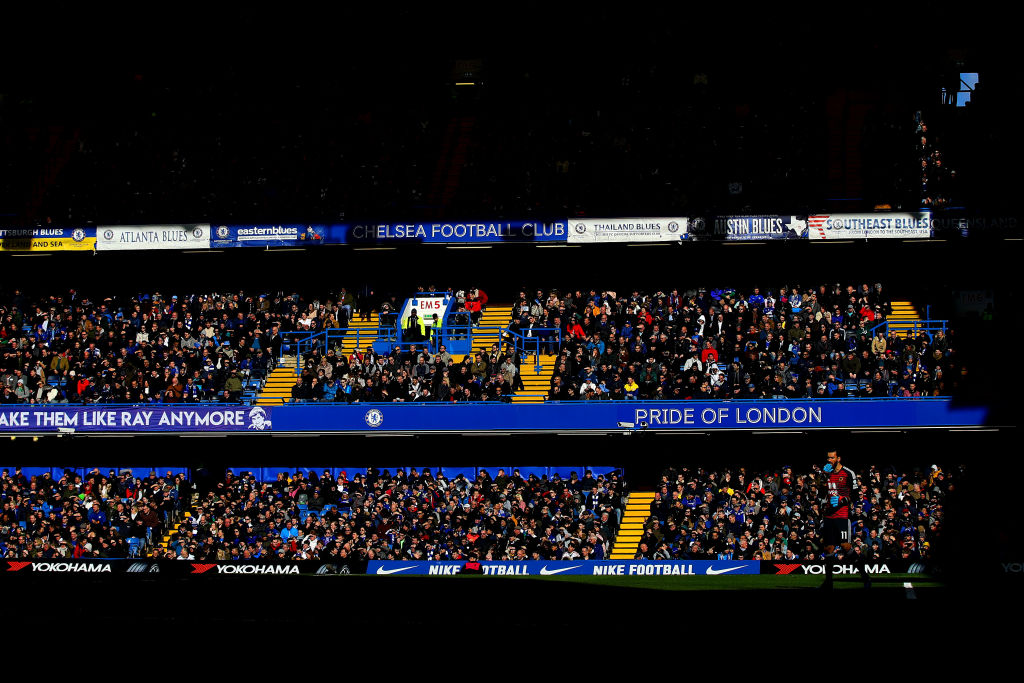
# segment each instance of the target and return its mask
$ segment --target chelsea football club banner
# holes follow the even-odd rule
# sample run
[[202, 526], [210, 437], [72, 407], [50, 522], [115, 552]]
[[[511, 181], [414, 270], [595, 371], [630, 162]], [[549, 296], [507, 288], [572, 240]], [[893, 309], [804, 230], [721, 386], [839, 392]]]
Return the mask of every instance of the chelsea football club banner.
[[887, 238], [908, 239], [926, 239], [932, 237], [932, 221], [930, 212], [911, 213], [839, 214], [820, 214], [808, 216], [808, 237], [812, 240], [881, 239]]
[[198, 406], [150, 404], [135, 406], [49, 406], [31, 407], [5, 406], [0, 409], [0, 433], [26, 432], [30, 433], [147, 432], [270, 432], [272, 428], [271, 407], [226, 405]]
[[0, 229], [0, 251], [32, 252], [69, 251], [93, 251], [96, 247], [96, 228], [92, 227], [66, 228], [30, 228]]
[[[708, 560], [666, 561], [610, 561], [606, 560], [548, 561], [523, 560], [519, 561], [483, 561], [479, 563], [481, 573], [485, 576], [535, 576], [539, 577], [563, 575], [588, 576], [640, 576], [663, 577], [736, 575], [743, 574], [756, 575], [761, 573], [759, 561], [712, 561]], [[370, 561], [366, 573], [376, 575], [420, 575], [451, 576], [466, 572], [466, 561]]]
[[716, 217], [714, 224], [714, 237], [728, 241], [758, 241], [782, 239], [804, 239], [807, 235], [807, 221], [806, 216], [760, 216], [732, 216]]

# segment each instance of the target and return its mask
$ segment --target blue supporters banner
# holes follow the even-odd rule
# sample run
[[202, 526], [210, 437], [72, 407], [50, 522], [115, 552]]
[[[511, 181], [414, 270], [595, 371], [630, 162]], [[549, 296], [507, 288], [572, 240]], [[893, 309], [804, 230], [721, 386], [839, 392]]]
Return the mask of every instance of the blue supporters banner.
[[[676, 561], [611, 561], [607, 560], [551, 561], [527, 561], [483, 561], [479, 563], [482, 574], [486, 576], [551, 576], [564, 575], [587, 576], [657, 576], [661, 577], [682, 576], [756, 575], [761, 573], [760, 563], [756, 561], [698, 560]], [[366, 573], [376, 575], [425, 575], [448, 576], [464, 573], [466, 561], [370, 561]]]
[[333, 224], [229, 225], [213, 225], [210, 246], [215, 248], [287, 246], [302, 247], [320, 244], [363, 246], [384, 246], [406, 244], [462, 244], [566, 242], [568, 224], [563, 220], [553, 222], [533, 221], [474, 221], [456, 222], [384, 223], [362, 222]]
[[212, 227], [211, 242], [210, 247], [215, 248], [238, 247], [297, 246], [309, 246], [327, 243], [330, 226], [321, 224], [317, 225], [297, 224], [249, 224], [245, 225], [216, 225]]
[[197, 406], [149, 404], [136, 406], [95, 405], [91, 406], [3, 406], [0, 410], [0, 433], [10, 433], [152, 432], [268, 432], [272, 429], [271, 408], [231, 405]]
[[1, 228], [0, 230], [0, 252], [5, 251], [27, 252], [36, 251], [46, 252], [55, 251], [92, 251], [96, 249], [96, 227], [76, 227]]
[[726, 216], [714, 218], [714, 237], [728, 241], [758, 241], [782, 239], [807, 239], [807, 216], [788, 216], [758, 215], [756, 216]]
[[827, 429], [980, 426], [986, 424], [988, 409], [982, 406], [957, 406], [949, 398], [850, 399], [689, 402], [586, 401], [538, 404], [475, 403], [457, 404], [422, 403], [288, 404], [272, 408], [256, 406], [196, 406], [153, 404], [137, 406], [0, 406], [0, 432], [15, 433], [102, 432], [201, 432], [205, 431], [325, 433], [380, 432], [404, 433], [527, 432], [617, 432], [626, 431]]

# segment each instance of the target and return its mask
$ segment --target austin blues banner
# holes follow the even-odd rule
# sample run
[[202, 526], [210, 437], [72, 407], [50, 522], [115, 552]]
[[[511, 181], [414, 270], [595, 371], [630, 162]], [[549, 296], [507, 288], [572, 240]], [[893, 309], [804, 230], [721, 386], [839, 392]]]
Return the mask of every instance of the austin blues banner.
[[716, 217], [714, 223], [714, 237], [728, 241], [759, 241], [781, 239], [802, 239], [807, 237], [807, 221], [806, 216], [759, 216], [734, 216]]
[[[758, 562], [693, 560], [683, 561], [611, 561], [605, 560], [583, 561], [529, 561], [483, 561], [479, 563], [483, 576], [551, 576], [564, 575], [587, 576], [647, 576], [668, 577], [691, 576], [754, 575], [762, 573]], [[466, 563], [462, 561], [370, 561], [366, 573], [376, 575], [423, 575], [450, 576], [462, 573]]]
[[932, 237], [931, 212], [911, 213], [841, 214], [820, 214], [808, 216], [808, 237], [812, 240], [874, 239], [885, 238], [928, 238]]
[[0, 409], [0, 432], [15, 433], [20, 432], [39, 433], [120, 432], [270, 432], [273, 424], [270, 407], [225, 405], [221, 406], [197, 406], [150, 404], [135, 406], [45, 406], [31, 407], [5, 406]]
[[312, 403], [287, 404], [273, 408], [257, 406], [195, 406], [152, 404], [137, 406], [0, 406], [0, 432], [15, 433], [102, 432], [201, 432], [205, 431], [339, 433], [353, 432], [416, 433], [515, 432], [571, 432], [676, 431], [885, 428], [984, 426], [989, 412], [985, 406], [957, 406], [949, 398], [851, 399], [694, 402], [583, 401], [539, 404], [472, 403], [460, 404], [420, 403]]

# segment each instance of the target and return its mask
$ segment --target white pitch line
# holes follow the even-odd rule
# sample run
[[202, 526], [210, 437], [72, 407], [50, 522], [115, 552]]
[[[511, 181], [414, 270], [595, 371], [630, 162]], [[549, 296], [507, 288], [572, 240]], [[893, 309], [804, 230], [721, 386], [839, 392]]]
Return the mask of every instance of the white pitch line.
[[916, 594], [914, 590], [911, 582], [904, 582], [903, 585], [906, 591], [906, 596], [908, 600], [916, 600]]

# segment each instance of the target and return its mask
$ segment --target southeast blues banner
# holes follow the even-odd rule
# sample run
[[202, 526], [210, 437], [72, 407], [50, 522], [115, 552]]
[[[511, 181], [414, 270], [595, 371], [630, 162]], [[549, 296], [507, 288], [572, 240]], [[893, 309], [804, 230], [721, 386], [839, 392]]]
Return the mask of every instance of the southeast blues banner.
[[837, 214], [818, 214], [808, 216], [808, 235], [810, 240], [825, 240], [902, 238], [925, 239], [932, 237], [932, 226], [931, 213], [926, 211], [914, 213]]
[[727, 216], [714, 218], [714, 238], [730, 241], [759, 241], [781, 239], [804, 239], [807, 235], [807, 221], [806, 216]]
[[[484, 561], [480, 563], [483, 576], [556, 576], [560, 575], [613, 576], [656, 576], [661, 577], [761, 574], [760, 562], [694, 560], [682, 561], [611, 561], [607, 560], [577, 561]], [[376, 575], [423, 575], [450, 576], [463, 573], [465, 561], [370, 561], [366, 573]]]

